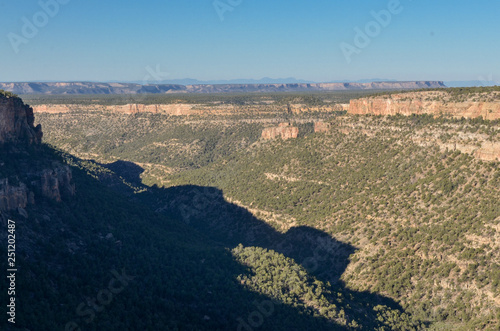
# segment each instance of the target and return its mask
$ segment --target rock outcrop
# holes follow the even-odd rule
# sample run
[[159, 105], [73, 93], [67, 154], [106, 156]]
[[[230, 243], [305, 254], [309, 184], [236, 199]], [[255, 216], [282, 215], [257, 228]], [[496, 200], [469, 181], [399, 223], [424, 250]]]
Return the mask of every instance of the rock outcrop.
[[11, 185], [8, 180], [9, 179], [5, 178], [0, 180], [0, 211], [14, 210], [18, 208], [25, 208], [29, 204], [34, 204], [34, 193], [28, 190], [27, 186], [23, 182], [16, 185]]
[[280, 123], [278, 127], [273, 127], [264, 129], [262, 133], [262, 138], [266, 140], [269, 140], [276, 139], [279, 137], [284, 140], [290, 139], [297, 138], [299, 131], [300, 130], [296, 127], [292, 127], [290, 123]]
[[351, 100], [348, 112], [350, 114], [365, 115], [369, 114], [374, 115], [395, 115], [399, 114], [408, 116], [414, 114], [428, 114], [436, 116], [449, 116], [455, 118], [476, 118], [481, 117], [486, 120], [493, 120], [500, 119], [500, 100], [484, 101], [477, 101], [469, 100], [457, 102], [451, 101], [444, 98], [436, 98], [434, 92], [416, 92], [412, 93], [395, 94], [388, 96], [374, 97]]
[[71, 168], [53, 159], [52, 155], [48, 155], [40, 145], [42, 137], [41, 126], [34, 127], [34, 120], [33, 109], [24, 103], [20, 98], [0, 91], [0, 150], [2, 158], [0, 162], [0, 211], [20, 210], [25, 214], [24, 208], [35, 203], [37, 199], [43, 197], [59, 202], [65, 196], [73, 196], [75, 192], [75, 186], [72, 180]]
[[7, 142], [18, 144], [38, 144], [41, 142], [42, 134], [41, 126], [34, 127], [34, 118], [33, 109], [22, 102], [22, 100], [14, 96], [5, 95], [0, 93], [0, 144], [9, 143]]
[[41, 195], [47, 198], [60, 202], [62, 196], [71, 196], [75, 195], [75, 186], [72, 181], [72, 174], [70, 169], [68, 166], [60, 165], [54, 165], [54, 169], [45, 169], [38, 174], [39, 180], [32, 183], [33, 184], [40, 189]]

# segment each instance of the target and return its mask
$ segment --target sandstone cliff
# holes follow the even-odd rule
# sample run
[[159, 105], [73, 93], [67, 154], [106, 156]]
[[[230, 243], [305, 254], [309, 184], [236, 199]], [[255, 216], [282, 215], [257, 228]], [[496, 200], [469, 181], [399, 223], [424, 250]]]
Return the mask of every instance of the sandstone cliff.
[[0, 211], [21, 210], [34, 203], [40, 198], [46, 198], [60, 202], [63, 196], [71, 196], [75, 194], [75, 186], [72, 181], [72, 174], [70, 168], [53, 159], [40, 144], [42, 136], [41, 126], [34, 127], [34, 117], [32, 108], [24, 104], [20, 98], [0, 92]]
[[42, 105], [33, 106], [34, 113], [68, 113], [74, 111], [86, 111], [95, 112], [100, 111], [124, 114], [153, 113], [160, 113], [173, 116], [180, 116], [201, 114], [204, 112], [200, 109], [196, 109], [197, 105], [191, 104], [155, 104], [151, 105], [139, 104], [113, 105], [89, 105], [67, 104], [46, 104]]
[[54, 169], [44, 169], [30, 174], [26, 177], [20, 179], [27, 181], [28, 185], [16, 178], [19, 183], [12, 184], [7, 177], [0, 179], [0, 211], [15, 210], [19, 208], [25, 208], [29, 205], [35, 204], [35, 197], [44, 197], [59, 202], [61, 201], [63, 196], [71, 196], [75, 195], [75, 186], [72, 180], [72, 173], [68, 166], [56, 164]]
[[[231, 115], [243, 111], [250, 111], [256, 113], [263, 112], [275, 111], [281, 106], [272, 106], [251, 105], [241, 106], [226, 104], [208, 105], [182, 103], [170, 104], [147, 104], [133, 103], [135, 104], [115, 105], [106, 105], [94, 104], [90, 105], [76, 104], [48, 104], [34, 105], [33, 108], [34, 113], [62, 114], [73, 112], [108, 112], [120, 114], [129, 114], [148, 113], [161, 114], [173, 116], [208, 115]], [[347, 111], [350, 104], [336, 104], [320, 106], [310, 106], [302, 104], [289, 104], [288, 109], [292, 113], [324, 112]]]
[[[436, 116], [442, 115], [457, 118], [476, 118], [481, 117], [487, 120], [493, 120], [500, 119], [500, 102], [496, 94], [489, 98], [482, 97], [470, 98], [466, 100], [455, 101], [445, 92], [427, 91], [425, 92], [418, 92], [395, 94], [388, 96], [373, 97], [351, 100], [348, 113], [362, 115], [370, 114], [375, 115], [393, 115], [400, 114], [408, 116], [414, 114], [428, 114]], [[477, 101], [482, 99], [484, 101]]]
[[266, 140], [275, 139], [279, 137], [284, 140], [290, 139], [297, 138], [299, 131], [300, 130], [296, 127], [291, 126], [289, 123], [280, 123], [278, 127], [273, 127], [264, 129], [262, 133], [262, 138]]
[[34, 127], [34, 118], [33, 109], [22, 102], [22, 100], [16, 97], [0, 94], [0, 144], [9, 142], [13, 143], [17, 143], [40, 144], [42, 136], [41, 126]]

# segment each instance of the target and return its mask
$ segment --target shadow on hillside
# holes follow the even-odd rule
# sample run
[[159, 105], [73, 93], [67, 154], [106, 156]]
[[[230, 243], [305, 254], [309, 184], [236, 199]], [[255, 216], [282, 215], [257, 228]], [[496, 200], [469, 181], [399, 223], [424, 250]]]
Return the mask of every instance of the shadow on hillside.
[[234, 248], [240, 243], [246, 246], [256, 246], [273, 250], [291, 258], [320, 280], [332, 284], [334, 288], [342, 292], [346, 301], [342, 308], [346, 311], [348, 316], [356, 316], [363, 325], [376, 325], [376, 315], [372, 309], [379, 304], [403, 311], [402, 307], [392, 299], [376, 294], [368, 292], [359, 292], [348, 289], [340, 279], [349, 264], [349, 256], [356, 251], [353, 246], [339, 241], [322, 231], [306, 226], [291, 227], [286, 233], [280, 233], [263, 221], [257, 218], [246, 209], [229, 202], [224, 198], [222, 190], [212, 187], [205, 187], [188, 185], [163, 189], [157, 188], [150, 190], [150, 198], [154, 196], [155, 210], [176, 219], [180, 219], [217, 242], [221, 243], [226, 247]]
[[112, 171], [116, 174], [122, 177], [131, 183], [139, 186], [142, 182], [140, 175], [144, 172], [143, 168], [132, 162], [124, 161], [119, 160], [115, 162], [107, 164], [100, 164], [104, 167]]
[[[146, 196], [148, 205], [132, 202], [126, 196], [116, 193], [117, 186], [108, 187], [85, 170], [74, 167], [73, 178], [78, 190], [75, 197], [51, 204], [40, 202], [27, 208], [31, 219], [27, 221], [15, 211], [7, 213], [0, 212], [0, 223], [6, 225], [8, 219], [16, 220], [17, 261], [23, 268], [16, 279], [21, 286], [16, 294], [23, 304], [17, 306], [15, 326], [8, 326], [7, 330], [239, 330], [342, 330], [347, 329], [325, 318], [306, 312], [299, 308], [277, 302], [264, 295], [243, 287], [237, 280], [238, 275], [251, 273], [247, 267], [235, 261], [232, 255], [225, 247], [180, 221], [167, 218], [151, 210], [152, 199], [163, 194], [167, 190], [155, 189], [153, 194]], [[8, 248], [6, 235], [0, 242], [0, 247]], [[8, 300], [5, 290], [3, 299]], [[0, 253], [8, 253], [0, 248]], [[43, 218], [50, 215], [49, 220]]]
[[[377, 316], [374, 307], [378, 305], [383, 305], [403, 311], [402, 307], [392, 299], [376, 294], [368, 292], [359, 292], [348, 289], [340, 279], [349, 264], [349, 256], [355, 252], [354, 246], [339, 241], [327, 234], [312, 227], [304, 226], [293, 227], [284, 233], [277, 231], [265, 222], [257, 218], [246, 209], [228, 201], [224, 198], [223, 191], [217, 188], [189, 185], [168, 188], [148, 187], [148, 191], [137, 195], [133, 198], [151, 207], [157, 212], [182, 221], [219, 244], [232, 249], [241, 243], [245, 246], [256, 246], [276, 251], [292, 259], [321, 281], [331, 283], [334, 289], [342, 293], [345, 301], [340, 307], [345, 311], [347, 316], [355, 316], [359, 323], [366, 326], [378, 325]], [[123, 161], [119, 161], [105, 166], [133, 184], [140, 184], [140, 175], [144, 170], [135, 164]], [[129, 193], [129, 187], [124, 185], [120, 187], [112, 187], [124, 193]]]

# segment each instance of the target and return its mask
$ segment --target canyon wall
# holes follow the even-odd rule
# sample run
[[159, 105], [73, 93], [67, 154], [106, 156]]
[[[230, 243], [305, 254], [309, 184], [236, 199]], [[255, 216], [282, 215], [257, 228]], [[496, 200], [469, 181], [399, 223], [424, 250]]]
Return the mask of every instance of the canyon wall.
[[[206, 106], [195, 104], [185, 104], [180, 103], [176, 104], [149, 104], [103, 105], [57, 104], [45, 104], [32, 106], [35, 114], [40, 113], [48, 113], [53, 114], [75, 112], [81, 111], [88, 112], [105, 112], [123, 114], [131, 114], [146, 113], [163, 114], [173, 116], [206, 115], [229, 115], [237, 113], [241, 108], [234, 105], [218, 105]], [[293, 113], [316, 112], [326, 112], [345, 111], [349, 109], [349, 104], [336, 104], [320, 106], [310, 106], [302, 104], [290, 104], [288, 110]], [[250, 106], [256, 111], [259, 111], [259, 105]]]
[[500, 119], [500, 101], [463, 101], [459, 102], [445, 101], [438, 101], [427, 98], [425, 93], [420, 94], [418, 93], [406, 94], [402, 93], [389, 96], [374, 97], [351, 100], [348, 112], [349, 114], [364, 115], [370, 114], [373, 115], [394, 115], [399, 114], [408, 116], [414, 114], [428, 114], [436, 116], [450, 116], [454, 118], [476, 118], [481, 117], [487, 120], [493, 120]]
[[197, 105], [191, 104], [155, 104], [151, 105], [139, 104], [113, 105], [89, 105], [67, 104], [46, 104], [33, 106], [34, 113], [66, 113], [74, 111], [99, 111], [126, 114], [149, 113], [161, 113], [174, 116], [189, 115], [194, 115], [203, 113], [203, 111], [199, 109], [195, 109]]
[[[47, 198], [59, 202], [65, 196], [75, 196], [75, 186], [72, 180], [72, 175], [70, 167], [55, 160], [51, 154], [47, 154], [40, 144], [42, 137], [41, 125], [34, 127], [34, 117], [32, 108], [24, 104], [22, 100], [16, 97], [0, 93], [0, 150], [2, 158], [0, 160], [0, 211], [23, 210], [29, 205], [33, 205], [38, 198]], [[21, 214], [26, 215], [25, 210]]]
[[279, 137], [284, 140], [297, 138], [298, 137], [299, 129], [296, 127], [291, 126], [289, 123], [280, 123], [278, 127], [272, 127], [264, 129], [262, 133], [262, 138], [266, 140], [271, 140], [276, 139]]
[[11, 97], [0, 95], [0, 144], [7, 143], [16, 143], [39, 144], [41, 141], [42, 135], [41, 126], [34, 127], [34, 118], [33, 109], [22, 102], [22, 100], [16, 97]]
[[[72, 180], [72, 172], [68, 166], [61, 165], [57, 165], [53, 168], [43, 169], [34, 173], [29, 174], [30, 181], [25, 178], [16, 178], [17, 183], [13, 184], [8, 178], [0, 178], [0, 211], [4, 211], [15, 210], [21, 208], [25, 208], [29, 205], [35, 204], [35, 197], [44, 197], [57, 202], [61, 201], [63, 196], [73, 196], [76, 192], [75, 186]], [[29, 182], [29, 185], [23, 182], [24, 181]]]

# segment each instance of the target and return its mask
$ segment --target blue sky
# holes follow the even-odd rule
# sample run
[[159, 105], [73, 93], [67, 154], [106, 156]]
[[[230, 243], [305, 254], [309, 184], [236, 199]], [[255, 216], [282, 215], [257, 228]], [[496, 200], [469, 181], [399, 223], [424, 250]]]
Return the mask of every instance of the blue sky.
[[[352, 80], [371, 78], [387, 78], [401, 80], [500, 80], [500, 1], [426, 0], [401, 0], [396, 13], [391, 14], [390, 23], [376, 26], [372, 11], [388, 10], [390, 3], [398, 0], [347, 0], [343, 1], [325, 0], [216, 0], [230, 10], [223, 12], [223, 21], [214, 6], [214, 0], [165, 0], [161, 1], [71, 0], [12, 1], [0, 0], [0, 81], [111, 81], [135, 81], [159, 79], [193, 78], [203, 80], [274, 77], [278, 78], [289, 77], [317, 81]], [[63, 3], [55, 15], [44, 14], [41, 4], [55, 1]], [[370, 27], [369, 45], [355, 44], [356, 28], [365, 32]], [[340, 46], [350, 45], [356, 49], [348, 62]], [[26, 20], [29, 24], [38, 23], [37, 32], [25, 28]]]

